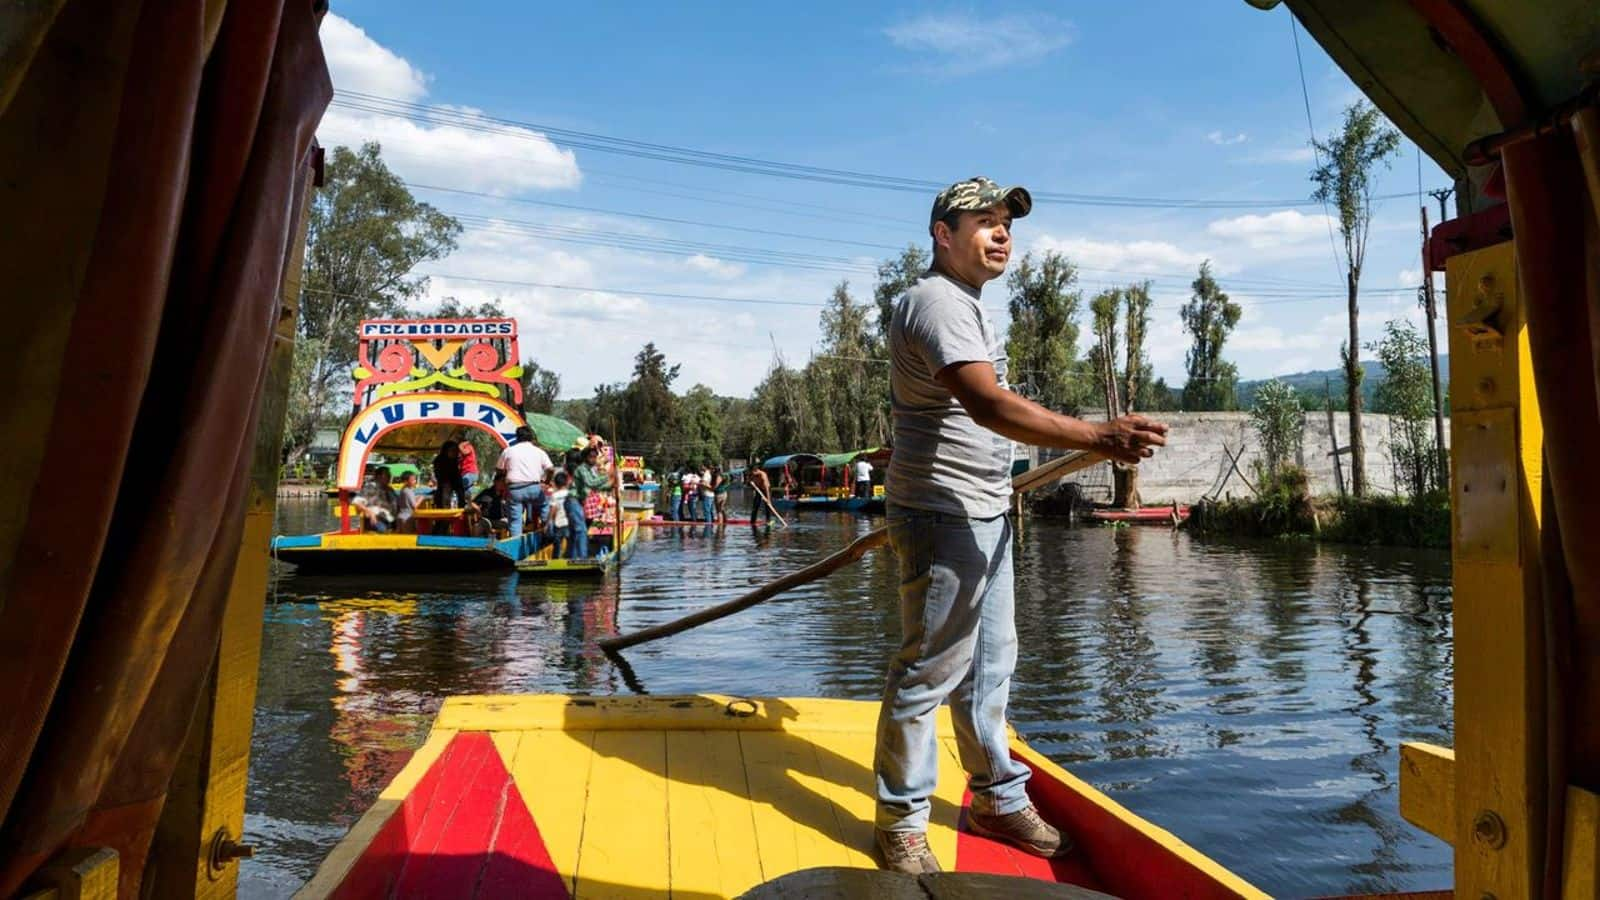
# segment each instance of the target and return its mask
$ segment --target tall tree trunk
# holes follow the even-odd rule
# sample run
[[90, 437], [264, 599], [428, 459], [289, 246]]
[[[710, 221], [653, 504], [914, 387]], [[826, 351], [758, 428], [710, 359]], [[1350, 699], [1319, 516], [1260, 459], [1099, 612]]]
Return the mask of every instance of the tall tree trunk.
[[[1124, 509], [1138, 509], [1142, 504], [1138, 488], [1139, 466], [1113, 463], [1114, 506]], [[1139, 358], [1130, 348], [1127, 364], [1124, 395], [1122, 399], [1124, 414], [1131, 414], [1135, 411]]]
[[1352, 476], [1352, 492], [1355, 497], [1364, 497], [1366, 492], [1364, 444], [1361, 421], [1362, 393], [1360, 380], [1361, 370], [1359, 358], [1357, 275], [1352, 271], [1347, 274], [1349, 333], [1348, 351], [1345, 360], [1348, 412], [1350, 432], [1349, 440]]

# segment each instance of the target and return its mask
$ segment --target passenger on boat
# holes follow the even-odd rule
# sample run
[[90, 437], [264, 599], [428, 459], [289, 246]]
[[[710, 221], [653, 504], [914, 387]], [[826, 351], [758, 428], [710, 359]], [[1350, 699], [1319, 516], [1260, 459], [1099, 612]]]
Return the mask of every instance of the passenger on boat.
[[417, 473], [413, 470], [405, 473], [402, 477], [395, 509], [395, 530], [402, 533], [412, 533], [416, 530], [414, 514], [419, 504], [417, 489]]
[[612, 486], [612, 475], [602, 471], [598, 464], [600, 453], [598, 448], [591, 446], [583, 451], [583, 462], [573, 474], [570, 492], [565, 501], [565, 513], [570, 524], [571, 542], [569, 555], [576, 560], [589, 558], [588, 539], [588, 526], [591, 495], [598, 493], [602, 499], [604, 492]]
[[369, 489], [351, 499], [350, 508], [362, 516], [363, 530], [378, 533], [387, 533], [394, 529], [399, 502], [399, 494], [393, 489], [389, 470], [385, 467], [378, 467], [374, 473], [373, 483]]
[[714, 497], [713, 506], [713, 517], [717, 524], [726, 526], [727, 518], [727, 507], [731, 478], [723, 474], [720, 468], [714, 466], [711, 470]]
[[1071, 841], [1040, 817], [1025, 790], [1031, 769], [1010, 755], [1005, 709], [1017, 654], [1013, 591], [1011, 500], [1011, 440], [1054, 448], [1095, 450], [1115, 460], [1136, 464], [1165, 442], [1166, 426], [1135, 415], [1092, 424], [1053, 412], [1008, 390], [1005, 348], [979, 300], [983, 284], [1003, 274], [1011, 253], [1011, 223], [1031, 211], [1031, 196], [1021, 187], [1003, 188], [986, 178], [974, 178], [947, 187], [934, 201], [928, 227], [934, 241], [932, 266], [894, 303], [888, 329], [894, 454], [886, 483], [890, 542], [899, 561], [901, 645], [889, 666], [875, 749], [877, 850], [885, 868], [913, 874], [939, 871], [925, 836], [940, 758], [934, 712], [949, 697], [960, 760], [969, 771], [972, 800], [966, 826], [976, 834], [1008, 842], [1036, 856], [1055, 857], [1070, 851]]
[[682, 482], [683, 486], [683, 514], [678, 518], [682, 521], [700, 521], [698, 502], [700, 475], [691, 467], [686, 467]]
[[564, 548], [573, 546], [573, 536], [571, 532], [571, 521], [567, 508], [571, 493], [569, 487], [571, 479], [566, 470], [556, 469], [551, 479], [552, 489], [549, 496], [549, 513], [546, 531], [548, 541], [553, 547], [552, 558], [562, 557]]
[[432, 497], [432, 506], [437, 509], [454, 509], [463, 507], [467, 500], [467, 490], [461, 479], [460, 466], [461, 457], [459, 443], [455, 440], [446, 440], [432, 461], [435, 488]]
[[496, 472], [490, 486], [478, 493], [465, 510], [469, 530], [473, 535], [492, 536], [500, 532], [509, 530], [510, 494], [505, 472]]
[[771, 520], [768, 504], [770, 500], [771, 482], [765, 470], [760, 468], [751, 468], [746, 475], [746, 482], [751, 494], [751, 507], [749, 516], [753, 528], [762, 518], [769, 527]]
[[457, 440], [459, 457], [459, 468], [461, 495], [464, 504], [476, 482], [479, 469], [475, 448], [470, 440], [463, 438]]
[[870, 499], [872, 495], [872, 476], [873, 466], [866, 458], [858, 458], [853, 465], [855, 480], [854, 497]]
[[711, 522], [715, 520], [715, 487], [713, 483], [713, 475], [710, 467], [702, 466], [699, 477], [700, 503], [702, 521]]
[[544, 475], [554, 465], [547, 453], [537, 445], [534, 431], [527, 425], [517, 427], [515, 434], [516, 442], [501, 453], [496, 466], [497, 470], [506, 474], [511, 502], [509, 521], [509, 537], [520, 537], [523, 533], [525, 520], [531, 521], [535, 529], [546, 513], [546, 496], [541, 485]]

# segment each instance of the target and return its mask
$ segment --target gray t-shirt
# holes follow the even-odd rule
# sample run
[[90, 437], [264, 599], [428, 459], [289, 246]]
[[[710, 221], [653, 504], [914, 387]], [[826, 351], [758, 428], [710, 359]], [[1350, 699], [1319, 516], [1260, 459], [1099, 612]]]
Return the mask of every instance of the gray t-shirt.
[[985, 316], [977, 290], [930, 270], [922, 275], [894, 307], [888, 334], [894, 445], [885, 485], [887, 502], [906, 507], [978, 518], [989, 518], [1006, 513], [1011, 495], [1010, 474], [1012, 452], [1010, 440], [977, 424], [955, 398], [934, 376], [944, 368], [959, 362], [991, 361], [1002, 388], [1007, 388], [1005, 351]]

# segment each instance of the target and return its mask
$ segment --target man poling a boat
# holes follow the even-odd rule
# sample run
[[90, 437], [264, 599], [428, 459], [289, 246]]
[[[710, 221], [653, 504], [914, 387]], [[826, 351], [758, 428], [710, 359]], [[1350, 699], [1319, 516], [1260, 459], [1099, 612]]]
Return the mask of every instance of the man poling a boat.
[[902, 644], [891, 662], [878, 724], [874, 768], [877, 794], [876, 845], [884, 868], [915, 874], [940, 870], [925, 838], [937, 775], [936, 708], [950, 698], [961, 763], [970, 775], [970, 830], [1044, 857], [1064, 855], [1072, 842], [1041, 818], [1025, 792], [1030, 769], [1010, 756], [1005, 722], [1009, 687], [1017, 657], [1010, 520], [1012, 440], [1042, 447], [1089, 450], [1125, 463], [1137, 463], [1165, 443], [1166, 426], [1135, 414], [1096, 424], [1055, 413], [1008, 390], [1005, 351], [980, 302], [982, 286], [1003, 274], [1011, 254], [1011, 224], [1032, 209], [1029, 191], [977, 177], [950, 185], [933, 202], [929, 228], [934, 244], [932, 266], [896, 301], [888, 333], [894, 450], [886, 481], [889, 540], [899, 561]]

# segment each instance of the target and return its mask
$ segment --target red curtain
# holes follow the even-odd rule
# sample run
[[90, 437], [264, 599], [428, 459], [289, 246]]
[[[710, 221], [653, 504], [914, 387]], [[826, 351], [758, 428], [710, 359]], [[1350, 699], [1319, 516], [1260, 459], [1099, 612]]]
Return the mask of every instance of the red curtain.
[[315, 148], [312, 135], [332, 92], [316, 29], [321, 14], [314, 0], [65, 1], [53, 15], [33, 15], [12, 46], [0, 47], [0, 186], [16, 235], [0, 243], [0, 276], [19, 299], [0, 347], [28, 365], [20, 391], [0, 399], [0, 422], [16, 440], [16, 470], [0, 481], [0, 586], [0, 772], [0, 896], [12, 893], [40, 863], [67, 846], [113, 846], [122, 855], [122, 896], [136, 896], [150, 838], [212, 660], [240, 539], [248, 476], [286, 262]]

